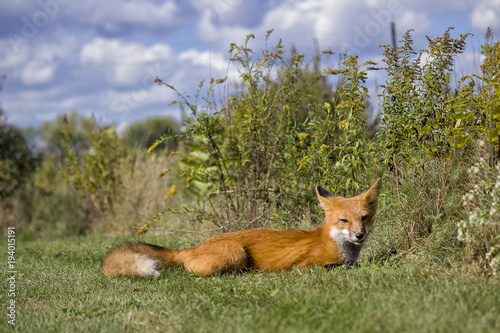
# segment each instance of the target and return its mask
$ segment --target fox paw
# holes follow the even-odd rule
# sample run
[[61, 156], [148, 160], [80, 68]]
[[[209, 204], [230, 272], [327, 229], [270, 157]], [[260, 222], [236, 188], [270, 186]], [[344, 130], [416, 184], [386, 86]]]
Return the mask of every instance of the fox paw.
[[344, 265], [341, 263], [329, 263], [322, 266], [326, 268], [327, 269], [333, 269]]

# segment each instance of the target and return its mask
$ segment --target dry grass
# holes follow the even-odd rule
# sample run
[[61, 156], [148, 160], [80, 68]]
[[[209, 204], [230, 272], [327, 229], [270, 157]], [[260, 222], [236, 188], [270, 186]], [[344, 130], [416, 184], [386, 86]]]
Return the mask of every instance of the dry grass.
[[174, 197], [166, 198], [169, 188], [172, 183], [168, 175], [157, 180], [158, 175], [167, 165], [166, 159], [158, 155], [149, 155], [139, 152], [139, 156], [133, 161], [129, 163], [124, 171], [123, 194], [121, 200], [116, 203], [114, 209], [114, 213], [108, 215], [96, 226], [95, 230], [110, 236], [122, 235], [134, 230], [131, 227], [139, 227], [143, 225], [146, 220], [150, 218], [163, 209], [173, 201]]
[[[115, 205], [113, 213], [107, 215], [94, 227], [94, 231], [113, 237], [127, 235], [133, 238], [138, 237], [138, 232], [149, 220], [167, 209], [177, 210], [183, 206], [192, 207], [196, 205], [196, 198], [185, 190], [185, 182], [168, 173], [159, 179], [159, 175], [165, 168], [174, 169], [177, 161], [173, 159], [166, 159], [167, 153], [149, 154], [138, 151], [138, 156], [132, 161], [124, 172], [124, 183], [123, 198]], [[192, 223], [190, 214], [182, 214], [166, 213], [146, 228], [148, 236], [155, 235], [159, 237], [172, 233], [183, 234], [193, 232], [194, 239], [200, 239], [200, 236], [194, 236], [199, 232], [201, 237], [213, 235], [215, 227], [212, 223]]]

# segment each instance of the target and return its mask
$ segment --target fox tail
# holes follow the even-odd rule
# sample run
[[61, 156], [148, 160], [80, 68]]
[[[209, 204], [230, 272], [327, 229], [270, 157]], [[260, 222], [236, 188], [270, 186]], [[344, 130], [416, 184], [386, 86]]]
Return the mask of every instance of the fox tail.
[[159, 277], [161, 268], [165, 266], [174, 265], [183, 265], [182, 254], [182, 250], [176, 250], [154, 245], [143, 243], [138, 244], [129, 244], [118, 247], [111, 251], [104, 260], [102, 266], [102, 272], [104, 276], [109, 277], [127, 276], [128, 277], [145, 277], [150, 276], [155, 277]]

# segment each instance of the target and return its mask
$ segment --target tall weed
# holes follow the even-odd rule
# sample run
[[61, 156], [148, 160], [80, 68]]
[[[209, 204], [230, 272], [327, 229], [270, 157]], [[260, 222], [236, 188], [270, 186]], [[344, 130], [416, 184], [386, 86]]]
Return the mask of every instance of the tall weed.
[[[178, 174], [186, 180], [186, 186], [200, 197], [199, 215], [210, 220], [225, 231], [262, 225], [279, 227], [286, 223], [287, 227], [300, 225], [305, 212], [314, 214], [318, 211], [309, 204], [315, 203], [314, 186], [319, 182], [343, 195], [356, 193], [370, 182], [370, 141], [366, 129], [367, 90], [365, 86], [367, 71], [371, 70], [371, 62], [358, 66], [357, 57], [345, 57], [339, 70], [322, 73], [317, 70], [319, 58], [332, 53], [326, 50], [313, 59], [314, 70], [304, 61], [304, 57], [293, 49], [288, 60], [280, 42], [270, 49], [264, 49], [260, 58], [249, 48], [249, 41], [255, 37], [249, 34], [242, 46], [231, 44], [232, 61], [238, 62], [243, 89], [225, 99], [225, 104], [220, 108], [213, 94], [217, 85], [225, 83], [225, 78], [217, 80], [211, 79], [202, 106], [179, 94], [179, 101], [175, 101], [185, 109], [186, 129], [181, 141], [188, 150], [181, 152], [182, 158]], [[325, 75], [331, 73], [340, 74], [338, 90], [325, 92]], [[175, 88], [158, 78], [156, 82], [163, 84], [177, 92]]]

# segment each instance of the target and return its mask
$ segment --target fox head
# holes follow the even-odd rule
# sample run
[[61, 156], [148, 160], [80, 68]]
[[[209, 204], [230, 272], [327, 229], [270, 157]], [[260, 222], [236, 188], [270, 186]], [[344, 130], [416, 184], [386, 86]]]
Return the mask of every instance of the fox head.
[[325, 221], [324, 226], [333, 240], [339, 243], [349, 243], [355, 245], [362, 245], [365, 240], [372, 229], [378, 205], [378, 201], [381, 185], [381, 181], [379, 178], [370, 188], [363, 193], [355, 197], [347, 198], [336, 196], [320, 186], [316, 186], [316, 192], [321, 206], [325, 211]]

